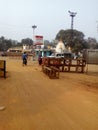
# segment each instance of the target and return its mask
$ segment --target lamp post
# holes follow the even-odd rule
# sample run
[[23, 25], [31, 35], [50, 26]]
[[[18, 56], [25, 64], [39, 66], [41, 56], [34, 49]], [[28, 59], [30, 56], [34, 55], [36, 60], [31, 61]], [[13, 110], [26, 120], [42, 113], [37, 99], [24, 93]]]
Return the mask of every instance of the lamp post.
[[68, 11], [70, 15], [71, 19], [71, 44], [73, 40], [73, 23], [74, 17], [75, 17], [77, 13], [75, 12]]
[[98, 21], [96, 21], [97, 25], [97, 34], [98, 32]]
[[73, 20], [77, 13], [75, 12], [68, 11], [71, 17], [71, 28], [73, 31]]
[[38, 27], [35, 25], [32, 26], [33, 30], [33, 43], [35, 40], [34, 41], [35, 34], [35, 29]]

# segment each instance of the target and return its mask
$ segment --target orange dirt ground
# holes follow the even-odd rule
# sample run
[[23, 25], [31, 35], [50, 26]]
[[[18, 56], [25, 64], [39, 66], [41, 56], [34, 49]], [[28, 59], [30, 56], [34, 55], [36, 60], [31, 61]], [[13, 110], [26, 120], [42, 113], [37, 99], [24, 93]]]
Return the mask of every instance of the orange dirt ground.
[[41, 68], [36, 61], [28, 61], [28, 65], [23, 67], [22, 65], [22, 61], [17, 59], [18, 60], [6, 58], [6, 65], [7, 77], [6, 79], [2, 78], [0, 78], [0, 106], [5, 106], [4, 110], [0, 111], [0, 130], [98, 130], [98, 65], [88, 65], [88, 72], [86, 73], [74, 73], [60, 72], [60, 79], [49, 79], [41, 70]]

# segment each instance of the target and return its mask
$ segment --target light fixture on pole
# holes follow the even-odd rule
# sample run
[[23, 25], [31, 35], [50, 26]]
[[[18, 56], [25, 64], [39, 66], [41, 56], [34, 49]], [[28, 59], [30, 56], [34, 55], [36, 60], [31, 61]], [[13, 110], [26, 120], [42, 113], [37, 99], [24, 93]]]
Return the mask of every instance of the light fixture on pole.
[[35, 29], [38, 27], [35, 25], [32, 26], [33, 30], [33, 44], [35, 40], [34, 41], [35, 33]]

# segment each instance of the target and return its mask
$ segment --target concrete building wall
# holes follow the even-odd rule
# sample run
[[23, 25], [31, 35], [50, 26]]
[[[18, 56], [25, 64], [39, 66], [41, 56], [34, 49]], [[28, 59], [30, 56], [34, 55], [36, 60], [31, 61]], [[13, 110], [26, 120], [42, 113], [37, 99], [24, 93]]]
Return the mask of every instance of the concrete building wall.
[[84, 58], [85, 56], [87, 63], [92, 64], [98, 64], [98, 49], [87, 49], [85, 52]]

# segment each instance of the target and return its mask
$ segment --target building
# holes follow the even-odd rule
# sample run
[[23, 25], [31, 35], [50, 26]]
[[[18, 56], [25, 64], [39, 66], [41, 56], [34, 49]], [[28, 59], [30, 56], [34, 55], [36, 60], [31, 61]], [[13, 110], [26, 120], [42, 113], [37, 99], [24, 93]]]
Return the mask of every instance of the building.
[[90, 64], [98, 64], [98, 49], [86, 49], [88, 50], [83, 50], [83, 58], [86, 59], [87, 63]]

